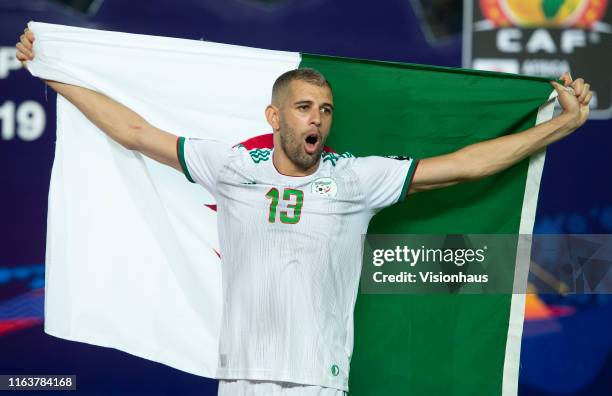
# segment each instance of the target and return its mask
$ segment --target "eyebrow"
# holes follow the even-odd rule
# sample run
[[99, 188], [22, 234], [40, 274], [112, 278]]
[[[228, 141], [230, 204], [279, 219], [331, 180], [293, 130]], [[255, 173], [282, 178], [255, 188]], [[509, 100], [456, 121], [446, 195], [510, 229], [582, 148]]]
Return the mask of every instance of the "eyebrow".
[[[315, 102], [308, 100], [303, 100], [295, 102], [294, 101], [294, 105], [298, 105], [307, 104], [311, 105]], [[332, 109], [333, 111], [334, 107], [331, 103], [324, 102], [322, 105], [322, 106], [326, 106]]]

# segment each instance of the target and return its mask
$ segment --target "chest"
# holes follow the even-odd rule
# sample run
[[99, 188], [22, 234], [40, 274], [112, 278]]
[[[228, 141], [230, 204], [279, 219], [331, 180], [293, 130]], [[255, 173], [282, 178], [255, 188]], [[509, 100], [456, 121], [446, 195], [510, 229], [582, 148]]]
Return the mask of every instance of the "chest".
[[227, 211], [224, 215], [229, 222], [240, 223], [242, 227], [250, 229], [276, 227], [287, 230], [329, 230], [337, 227], [339, 222], [350, 221], [351, 216], [363, 210], [361, 191], [355, 176], [348, 172], [318, 172], [310, 177], [298, 178], [288, 178], [263, 170], [253, 172], [233, 171], [219, 183], [220, 209]]

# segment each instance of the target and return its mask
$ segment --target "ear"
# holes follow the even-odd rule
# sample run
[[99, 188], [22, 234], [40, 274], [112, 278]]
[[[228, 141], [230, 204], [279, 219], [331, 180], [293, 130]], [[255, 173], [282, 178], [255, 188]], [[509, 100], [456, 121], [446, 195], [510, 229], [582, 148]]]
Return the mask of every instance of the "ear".
[[279, 114], [279, 109], [275, 106], [271, 104], [267, 106], [265, 110], [265, 114], [267, 121], [274, 131], [278, 131], [280, 129]]

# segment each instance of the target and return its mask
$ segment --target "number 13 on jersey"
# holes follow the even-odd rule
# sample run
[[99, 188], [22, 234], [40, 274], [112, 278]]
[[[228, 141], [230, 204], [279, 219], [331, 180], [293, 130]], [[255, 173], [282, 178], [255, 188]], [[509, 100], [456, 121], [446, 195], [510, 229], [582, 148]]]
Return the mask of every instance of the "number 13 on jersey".
[[[295, 189], [284, 188], [281, 200], [291, 202], [287, 204], [287, 209], [292, 209], [292, 213], [284, 210], [280, 212], [280, 222], [287, 224], [295, 224], [299, 222], [303, 203], [303, 191]], [[276, 220], [277, 208], [280, 197], [280, 191], [276, 188], [271, 188], [266, 195], [267, 198], [271, 200], [269, 207], [269, 215], [268, 219], [270, 223], [274, 223]]]

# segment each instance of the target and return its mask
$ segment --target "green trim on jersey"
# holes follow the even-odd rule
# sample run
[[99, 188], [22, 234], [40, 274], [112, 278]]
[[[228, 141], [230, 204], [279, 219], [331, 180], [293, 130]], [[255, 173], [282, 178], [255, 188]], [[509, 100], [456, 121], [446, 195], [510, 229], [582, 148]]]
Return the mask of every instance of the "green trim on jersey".
[[333, 167], [334, 166], [335, 166], [337, 161], [342, 158], [352, 158], [354, 157], [351, 153], [347, 152], [341, 153], [327, 152], [323, 152], [322, 155], [323, 162], [330, 161]]
[[408, 192], [410, 186], [419, 160], [413, 158], [411, 163], [402, 188], [400, 195], [397, 202], [401, 202], [403, 201], [407, 198]]
[[265, 149], [255, 148], [257, 149], [249, 150], [248, 152], [252, 159], [254, 163], [259, 164], [257, 163], [268, 161], [270, 158], [271, 149], [263, 148]]
[[182, 170], [186, 177], [191, 183], [195, 183], [188, 170], [184, 155], [184, 144], [186, 139], [183, 137], [179, 137], [177, 141], [177, 154]]

